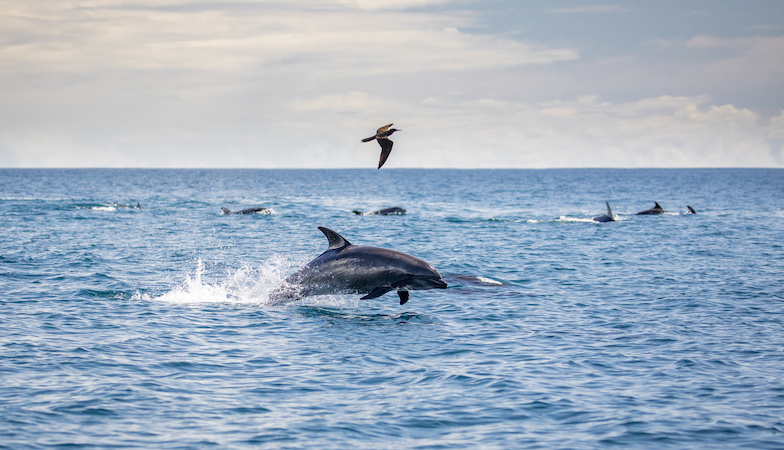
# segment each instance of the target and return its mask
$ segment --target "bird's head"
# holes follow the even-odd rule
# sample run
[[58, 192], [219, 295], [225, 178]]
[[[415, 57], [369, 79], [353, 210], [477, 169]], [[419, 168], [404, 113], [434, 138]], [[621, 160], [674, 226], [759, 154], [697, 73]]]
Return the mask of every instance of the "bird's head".
[[401, 130], [394, 128], [392, 128], [388, 130], [388, 135], [392, 135], [393, 133], [397, 131], [401, 131]]

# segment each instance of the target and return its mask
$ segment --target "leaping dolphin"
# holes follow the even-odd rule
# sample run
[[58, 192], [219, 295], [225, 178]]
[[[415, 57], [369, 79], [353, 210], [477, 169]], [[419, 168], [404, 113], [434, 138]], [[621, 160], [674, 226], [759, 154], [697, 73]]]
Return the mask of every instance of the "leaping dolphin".
[[655, 207], [650, 209], [646, 210], [636, 213], [636, 215], [655, 215], [664, 214], [668, 211], [666, 211], [657, 203], [659, 202], [655, 202]]
[[268, 213], [270, 210], [264, 207], [257, 207], [249, 208], [238, 211], [232, 212], [228, 208], [222, 207], [221, 209], [225, 215], [236, 214], [244, 215], [245, 214]]
[[394, 128], [389, 128], [394, 124], [390, 123], [390, 124], [378, 128], [376, 134], [373, 136], [363, 139], [362, 142], [368, 142], [373, 140], [377, 140], [382, 149], [379, 162], [378, 169], [380, 169], [388, 158], [394, 143], [387, 138], [397, 131], [402, 131]]
[[613, 215], [610, 207], [609, 202], [606, 201], [607, 214], [599, 216], [593, 218], [594, 221], [600, 222], [602, 223], [607, 222], [614, 221]]
[[400, 207], [392, 207], [390, 208], [386, 208], [379, 210], [367, 213], [365, 213], [359, 210], [353, 210], [352, 212], [358, 215], [402, 215], [406, 213], [406, 210]]
[[354, 246], [338, 233], [325, 227], [318, 227], [327, 237], [329, 245], [327, 250], [284, 281], [283, 285], [273, 291], [270, 295], [270, 300], [275, 304], [284, 303], [304, 296], [338, 294], [365, 294], [361, 299], [373, 299], [381, 296], [396, 289], [402, 306], [409, 300], [409, 290], [447, 289], [447, 285], [437, 270], [425, 261], [404, 253], [392, 250], [368, 246]]

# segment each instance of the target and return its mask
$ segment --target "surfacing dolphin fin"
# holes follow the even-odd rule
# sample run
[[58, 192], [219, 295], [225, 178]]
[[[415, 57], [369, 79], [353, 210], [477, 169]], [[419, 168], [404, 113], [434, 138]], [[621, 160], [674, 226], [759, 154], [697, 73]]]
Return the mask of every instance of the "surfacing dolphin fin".
[[336, 232], [325, 227], [318, 226], [318, 229], [324, 233], [328, 240], [329, 245], [327, 250], [337, 249], [341, 249], [352, 244], [339, 234]]
[[608, 201], [606, 201], [607, 212], [607, 216], [612, 219], [613, 219], [613, 214], [612, 212]]

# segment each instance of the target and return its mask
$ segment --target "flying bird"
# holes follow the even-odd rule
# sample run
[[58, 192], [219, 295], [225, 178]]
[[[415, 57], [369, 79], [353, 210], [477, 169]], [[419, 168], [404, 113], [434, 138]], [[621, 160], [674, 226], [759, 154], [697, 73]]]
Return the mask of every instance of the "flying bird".
[[378, 128], [376, 134], [373, 136], [363, 139], [362, 142], [368, 142], [373, 140], [377, 140], [382, 149], [379, 162], [378, 169], [380, 169], [386, 161], [390, 154], [393, 144], [393, 142], [387, 138], [395, 132], [400, 130], [393, 128], [389, 128], [394, 124], [390, 123], [390, 124]]

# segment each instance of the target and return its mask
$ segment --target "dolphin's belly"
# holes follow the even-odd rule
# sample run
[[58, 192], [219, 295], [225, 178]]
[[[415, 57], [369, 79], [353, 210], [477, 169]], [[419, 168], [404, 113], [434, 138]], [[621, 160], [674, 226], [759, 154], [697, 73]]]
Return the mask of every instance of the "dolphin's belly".
[[407, 276], [406, 272], [401, 268], [393, 267], [386, 263], [381, 263], [352, 258], [328, 260], [320, 264], [309, 267], [301, 272], [296, 280], [303, 295], [351, 294], [349, 293], [366, 294], [380, 286], [395, 282]]

